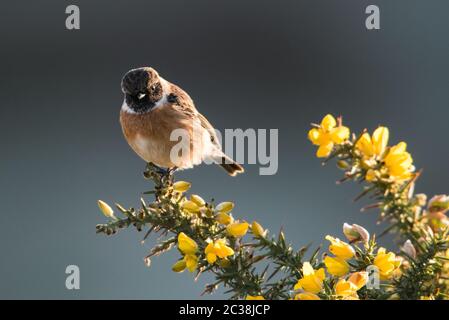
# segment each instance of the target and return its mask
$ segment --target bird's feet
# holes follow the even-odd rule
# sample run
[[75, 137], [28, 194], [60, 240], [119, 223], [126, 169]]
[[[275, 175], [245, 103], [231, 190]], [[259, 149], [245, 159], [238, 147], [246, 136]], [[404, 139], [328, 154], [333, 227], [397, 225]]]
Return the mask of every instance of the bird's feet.
[[159, 181], [172, 183], [173, 181], [173, 177], [174, 173], [177, 169], [177, 167], [174, 167], [165, 169], [158, 166], [150, 162], [149, 161], [146, 166], [144, 173], [145, 178], [149, 179], [150, 178], [157, 178]]

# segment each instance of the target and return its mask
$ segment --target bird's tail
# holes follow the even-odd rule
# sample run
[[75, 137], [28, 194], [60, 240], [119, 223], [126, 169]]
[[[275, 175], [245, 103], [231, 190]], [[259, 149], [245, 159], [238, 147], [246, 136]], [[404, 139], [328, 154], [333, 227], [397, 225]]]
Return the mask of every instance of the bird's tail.
[[213, 157], [214, 162], [219, 165], [231, 176], [236, 176], [236, 175], [244, 172], [244, 168], [222, 152], [218, 155]]

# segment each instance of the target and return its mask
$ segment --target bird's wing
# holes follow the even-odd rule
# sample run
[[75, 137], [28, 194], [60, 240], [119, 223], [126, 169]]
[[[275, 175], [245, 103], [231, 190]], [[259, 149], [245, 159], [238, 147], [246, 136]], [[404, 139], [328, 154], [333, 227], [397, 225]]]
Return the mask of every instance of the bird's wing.
[[176, 108], [183, 113], [189, 118], [194, 119], [192, 120], [199, 119], [201, 127], [205, 129], [209, 133], [212, 144], [216, 147], [221, 150], [221, 145], [214, 128], [206, 118], [200, 113], [196, 109], [192, 99], [190, 97], [186, 92], [177, 86], [171, 83], [171, 91], [176, 97], [176, 101], [172, 103], [172, 106]]
[[197, 115], [198, 119], [200, 120], [201, 126], [207, 130], [210, 135], [211, 141], [213, 145], [219, 149], [221, 149], [220, 141], [219, 140], [217, 136], [216, 132], [214, 128], [206, 118], [202, 114], [198, 112]]

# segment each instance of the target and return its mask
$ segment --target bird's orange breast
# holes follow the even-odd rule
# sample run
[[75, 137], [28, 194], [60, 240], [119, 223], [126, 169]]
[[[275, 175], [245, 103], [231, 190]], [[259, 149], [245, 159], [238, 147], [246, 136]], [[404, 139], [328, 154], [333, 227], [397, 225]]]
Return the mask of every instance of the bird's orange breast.
[[127, 112], [122, 110], [120, 114], [120, 121], [124, 135], [128, 143], [135, 152], [143, 159], [147, 162], [151, 162], [162, 167], [168, 167], [181, 166], [190, 167], [191, 157], [184, 159], [182, 164], [178, 163], [174, 163], [170, 157], [170, 153], [173, 147], [179, 141], [170, 141], [171, 133], [176, 129], [184, 129], [187, 133], [191, 134], [191, 120], [184, 114], [176, 110], [171, 105], [167, 105], [153, 109], [149, 112], [142, 114], [136, 114]]

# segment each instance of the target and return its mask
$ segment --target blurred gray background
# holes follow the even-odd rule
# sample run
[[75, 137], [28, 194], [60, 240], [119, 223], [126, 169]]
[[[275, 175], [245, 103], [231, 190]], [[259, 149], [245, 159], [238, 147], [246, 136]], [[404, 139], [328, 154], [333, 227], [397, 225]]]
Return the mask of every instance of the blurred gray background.
[[[317, 122], [327, 113], [344, 115], [346, 123], [354, 130], [373, 129], [380, 124], [390, 126], [392, 143], [405, 139], [419, 168], [426, 168], [417, 189], [431, 194], [449, 192], [447, 124], [449, 115], [448, 62], [449, 50], [447, 16], [449, 8], [448, 1], [397, 0], [391, 1], [258, 0], [254, 1], [163, 0], [91, 1], [19, 1], [2, 2], [0, 14], [0, 110], [2, 147], [0, 161], [0, 298], [61, 298], [65, 299], [120, 298], [198, 298], [209, 278], [205, 277], [194, 283], [191, 273], [175, 274], [169, 269], [177, 256], [176, 251], [153, 260], [151, 268], [145, 267], [143, 260], [154, 238], [144, 246], [139, 243], [143, 235], [128, 230], [109, 238], [95, 234], [95, 225], [106, 221], [97, 208], [96, 199], [137, 207], [141, 192], [152, 187], [141, 176], [144, 164], [130, 149], [123, 139], [118, 119], [122, 98], [120, 79], [129, 68], [152, 65], [165, 77], [185, 89], [194, 99], [198, 108], [218, 128], [279, 128], [279, 172], [273, 176], [259, 176], [257, 165], [247, 166], [245, 174], [233, 179], [214, 166], [203, 166], [178, 174], [178, 178], [193, 182], [193, 192], [220, 200], [236, 201], [235, 216], [258, 220], [274, 234], [283, 226], [289, 239], [297, 248], [308, 243], [319, 245], [327, 233], [342, 237], [341, 227], [344, 222], [363, 224], [373, 232], [380, 232], [384, 226], [376, 226], [377, 212], [359, 213], [363, 202], [355, 204], [351, 201], [359, 192], [359, 185], [349, 184], [337, 187], [334, 182], [342, 175], [333, 164], [323, 168], [314, 155], [316, 149], [305, 139], [311, 121]], [[365, 7], [375, 3], [381, 8], [381, 31], [365, 30]], [[65, 7], [73, 3], [81, 8], [81, 31], [65, 30]], [[74, 263], [81, 268], [81, 290], [68, 291], [65, 287], [65, 267]], [[388, 238], [382, 244], [394, 249]], [[213, 298], [225, 298], [219, 291]]]

